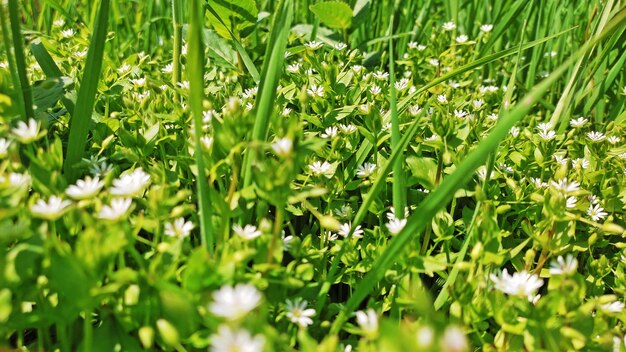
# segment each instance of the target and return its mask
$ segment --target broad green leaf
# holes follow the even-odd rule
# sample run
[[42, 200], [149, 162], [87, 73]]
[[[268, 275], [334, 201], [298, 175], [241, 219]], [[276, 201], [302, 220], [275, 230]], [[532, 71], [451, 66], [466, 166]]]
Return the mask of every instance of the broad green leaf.
[[244, 31], [257, 23], [258, 15], [258, 10], [254, 0], [208, 0], [207, 5], [214, 11], [208, 11], [207, 15], [209, 22], [220, 36], [229, 39], [239, 39], [231, 37], [234, 34], [238, 36]]
[[350, 27], [352, 22], [352, 9], [345, 3], [337, 1], [329, 1], [325, 2], [321, 2], [310, 6], [310, 10], [319, 18], [322, 23], [331, 28], [336, 29], [346, 29]]

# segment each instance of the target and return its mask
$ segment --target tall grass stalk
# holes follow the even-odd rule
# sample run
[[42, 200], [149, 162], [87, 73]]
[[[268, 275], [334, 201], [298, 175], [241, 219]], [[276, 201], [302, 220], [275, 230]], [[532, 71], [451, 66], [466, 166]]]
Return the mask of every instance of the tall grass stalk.
[[[26, 62], [24, 52], [24, 48], [23, 39], [20, 27], [19, 8], [17, 0], [9, 0], [8, 3], [9, 16], [11, 29], [13, 49], [13, 56], [16, 70], [19, 81], [14, 83], [19, 83], [19, 85], [15, 85], [15, 87], [20, 89], [23, 105], [23, 118], [34, 117], [33, 102], [32, 93], [26, 72]], [[7, 47], [9, 44], [7, 41]]]
[[510, 128], [523, 118], [568, 68], [581, 56], [585, 54], [600, 40], [607, 34], [619, 27], [623, 28], [626, 17], [626, 12], [622, 12], [611, 21], [604, 32], [593, 40], [587, 42], [573, 55], [555, 70], [544, 80], [537, 85], [509, 111], [499, 121], [486, 138], [461, 162], [453, 173], [443, 180], [439, 187], [424, 200], [408, 220], [406, 225], [400, 233], [392, 239], [388, 246], [375, 262], [371, 269], [359, 283], [346, 304], [337, 317], [331, 328], [331, 333], [338, 333], [347, 319], [358, 306], [367, 296], [402, 252], [408, 242], [417, 234], [421, 233], [434, 215], [452, 199], [456, 190], [463, 186], [473, 175], [476, 169], [483, 163], [498, 144], [509, 132]]
[[181, 100], [177, 92], [178, 91], [177, 87], [181, 81], [181, 76], [182, 70], [181, 65], [182, 43], [182, 29], [183, 25], [182, 21], [183, 9], [183, 1], [179, 0], [172, 0], [172, 10], [173, 36], [173, 42], [172, 83], [175, 88], [174, 91], [174, 98], [177, 103]]
[[[277, 6], [277, 9], [272, 22], [272, 26], [267, 45], [266, 51], [259, 89], [259, 93], [256, 99], [254, 108], [255, 114], [255, 120], [253, 128], [251, 142], [265, 141], [270, 127], [270, 118], [273, 114], [274, 102], [276, 94], [276, 89], [283, 70], [284, 58], [290, 28], [293, 14], [291, 3], [281, 0]], [[257, 156], [257, 151], [253, 145], [246, 151], [242, 170], [243, 186], [246, 187], [252, 184], [252, 167]]]
[[203, 134], [203, 120], [204, 80], [204, 47], [202, 39], [203, 22], [204, 14], [203, 8], [199, 0], [191, 0], [189, 9], [190, 23], [188, 39], [188, 60], [187, 67], [190, 84], [189, 100], [194, 123], [194, 152], [197, 168], [197, 196], [199, 205], [200, 228], [202, 245], [206, 247], [211, 254], [215, 244], [211, 221], [211, 209], [209, 184], [206, 172], [205, 163], [202, 148], [201, 138]]
[[[391, 147], [393, 152], [398, 148], [400, 140], [400, 132], [395, 83], [395, 65], [394, 48], [392, 35], [393, 33], [394, 18], [392, 14], [389, 26], [389, 56], [390, 98], [391, 130]], [[404, 218], [404, 211], [406, 204], [406, 193], [404, 176], [403, 171], [403, 151], [399, 150], [399, 155], [394, 164], [393, 169], [393, 181], [392, 190], [393, 204], [396, 218], [400, 219]]]
[[75, 166], [81, 159], [85, 150], [89, 128], [96, 98], [97, 89], [101, 73], [110, 7], [110, 0], [101, 0], [88, 50], [87, 58], [76, 102], [76, 107], [70, 121], [67, 154], [64, 163], [64, 173], [69, 182], [73, 182], [78, 177], [78, 172]]

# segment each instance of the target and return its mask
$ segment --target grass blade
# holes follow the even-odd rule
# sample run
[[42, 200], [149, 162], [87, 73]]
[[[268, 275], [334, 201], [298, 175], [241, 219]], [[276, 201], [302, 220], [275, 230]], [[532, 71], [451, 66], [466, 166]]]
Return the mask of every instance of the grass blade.
[[190, 5], [190, 23], [188, 43], [189, 43], [187, 68], [190, 81], [190, 90], [189, 94], [190, 106], [194, 122], [194, 141], [195, 157], [198, 170], [197, 181], [197, 194], [199, 205], [200, 225], [202, 245], [206, 247], [210, 254], [214, 249], [214, 237], [211, 224], [211, 215], [209, 187], [202, 148], [201, 137], [203, 133], [203, 124], [202, 119], [203, 111], [202, 104], [204, 97], [204, 48], [202, 40], [202, 36], [204, 12], [199, 0], [191, 0]]
[[[270, 117], [272, 114], [276, 92], [276, 88], [282, 73], [284, 61], [284, 55], [292, 19], [293, 13], [291, 5], [285, 5], [285, 1], [281, 1], [278, 6], [274, 18], [269, 40], [268, 41], [262, 74], [262, 78], [259, 88], [259, 93], [255, 102], [255, 109], [256, 115], [253, 130], [252, 141], [262, 141], [266, 139], [269, 128]], [[256, 151], [252, 149], [248, 149], [244, 158], [244, 163], [242, 171], [243, 175], [243, 186], [246, 187], [250, 185], [252, 181], [252, 165], [255, 158]]]
[[64, 165], [64, 172], [69, 182], [73, 182], [77, 177], [77, 171], [73, 166], [81, 160], [86, 145], [89, 126], [95, 102], [98, 84], [102, 67], [104, 48], [106, 40], [107, 28], [109, 14], [110, 0], [101, 0], [93, 32], [90, 43], [85, 67], [76, 103], [76, 108], [70, 122], [68, 147], [67, 148], [67, 154]]
[[26, 64], [24, 52], [23, 40], [20, 27], [20, 21], [18, 11], [18, 4], [16, 0], [9, 0], [8, 2], [9, 16], [11, 29], [13, 48], [13, 52], [17, 73], [19, 80], [19, 88], [21, 91], [24, 118], [34, 117], [32, 93], [26, 72]]

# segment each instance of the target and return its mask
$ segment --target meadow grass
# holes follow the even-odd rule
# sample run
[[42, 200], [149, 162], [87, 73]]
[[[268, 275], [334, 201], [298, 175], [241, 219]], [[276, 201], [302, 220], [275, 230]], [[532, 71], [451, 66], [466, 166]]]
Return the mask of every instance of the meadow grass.
[[155, 0], [136, 2], [64, 0], [9, 2], [0, 4], [2, 39], [0, 49], [0, 241], [0, 346], [30, 350], [112, 350], [311, 351], [626, 350], [624, 251], [626, 78], [624, 67], [626, 8], [617, 0], [541, 2], [428, 0], [386, 1]]

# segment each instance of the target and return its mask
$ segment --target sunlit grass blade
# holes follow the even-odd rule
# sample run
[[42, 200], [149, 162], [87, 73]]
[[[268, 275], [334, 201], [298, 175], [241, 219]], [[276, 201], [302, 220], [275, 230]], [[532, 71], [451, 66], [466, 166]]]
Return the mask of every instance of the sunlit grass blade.
[[[398, 148], [400, 140], [400, 131], [397, 104], [395, 82], [395, 64], [393, 39], [389, 38], [389, 51], [390, 103], [391, 125], [391, 146], [393, 151]], [[404, 218], [404, 211], [406, 203], [406, 193], [404, 176], [403, 171], [403, 163], [402, 150], [400, 150], [400, 154], [396, 160], [393, 167], [393, 183], [392, 190], [393, 204], [396, 218], [400, 219]], [[389, 28], [390, 34], [393, 29], [394, 19], [392, 15]]]
[[[173, 37], [173, 51], [172, 74], [172, 83], [174, 87], [178, 87], [178, 85], [181, 81], [181, 74], [182, 70], [181, 65], [182, 41], [182, 29], [183, 25], [182, 20], [182, 12], [183, 2], [179, 0], [172, 0], [172, 19], [174, 36]], [[174, 91], [174, 99], [177, 103], [180, 100], [176, 88]]]
[[34, 117], [33, 102], [32, 93], [26, 71], [26, 62], [24, 52], [24, 48], [23, 39], [20, 27], [19, 6], [17, 0], [8, 0], [8, 6], [13, 48], [13, 56], [16, 70], [20, 85], [15, 87], [20, 89], [23, 103], [23, 118]]
[[359, 283], [352, 293], [348, 301], [337, 317], [331, 328], [331, 333], [338, 333], [347, 319], [358, 306], [367, 296], [402, 252], [408, 242], [417, 234], [421, 233], [435, 214], [451, 200], [457, 190], [463, 186], [471, 178], [478, 167], [485, 162], [488, 155], [509, 132], [510, 128], [523, 118], [558, 79], [575, 61], [579, 56], [585, 53], [607, 34], [619, 27], [623, 28], [626, 17], [626, 13], [622, 13], [607, 26], [607, 30], [593, 40], [589, 41], [545, 79], [537, 85], [508, 112], [499, 121], [489, 134], [478, 145], [458, 166], [454, 172], [442, 181], [439, 187], [424, 200], [416, 209], [401, 232], [395, 237], [391, 241], [375, 262], [370, 270]]
[[203, 110], [202, 106], [204, 97], [204, 48], [202, 40], [202, 36], [204, 12], [199, 0], [191, 0], [190, 5], [190, 24], [188, 38], [188, 60], [187, 67], [190, 84], [189, 100], [194, 123], [194, 153], [197, 166], [197, 196], [199, 204], [199, 210], [201, 237], [202, 245], [212, 252], [215, 244], [213, 231], [212, 231], [209, 187], [203, 154], [201, 138], [203, 134]]
[[98, 85], [102, 66], [104, 50], [106, 40], [107, 28], [109, 14], [110, 0], [101, 0], [94, 28], [89, 47], [85, 66], [77, 98], [75, 111], [70, 121], [67, 154], [64, 163], [64, 171], [66, 178], [70, 181], [77, 179], [77, 171], [74, 167], [81, 159], [85, 149], [89, 127], [95, 103]]
[[[252, 141], [261, 141], [266, 140], [270, 125], [270, 118], [272, 115], [276, 93], [276, 88], [283, 71], [284, 55], [286, 47], [293, 14], [291, 5], [281, 1], [277, 7], [272, 24], [270, 36], [268, 40], [262, 73], [262, 79], [259, 86], [259, 93], [256, 99], [254, 108], [255, 114], [255, 121], [252, 133]], [[251, 148], [246, 151], [242, 173], [243, 177], [243, 186], [246, 187], [250, 185], [252, 181], [252, 167], [257, 151]]]

